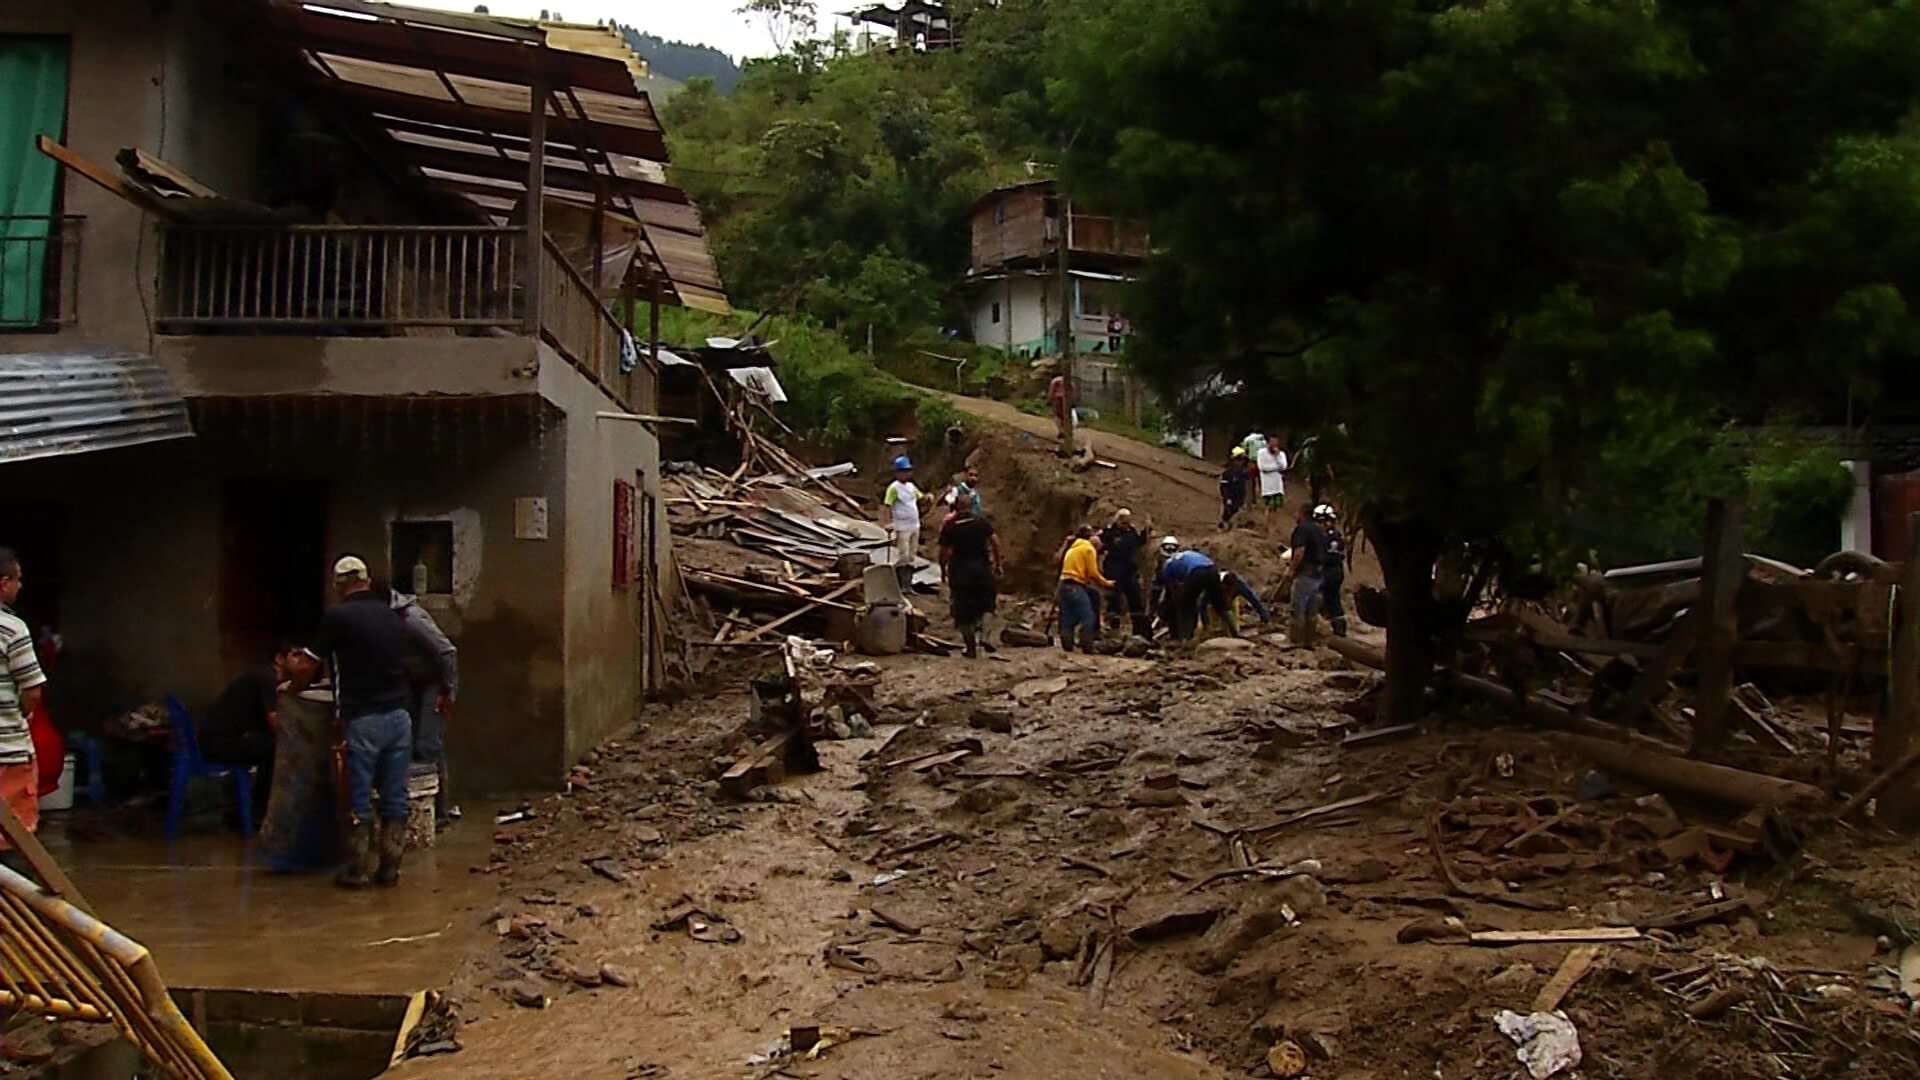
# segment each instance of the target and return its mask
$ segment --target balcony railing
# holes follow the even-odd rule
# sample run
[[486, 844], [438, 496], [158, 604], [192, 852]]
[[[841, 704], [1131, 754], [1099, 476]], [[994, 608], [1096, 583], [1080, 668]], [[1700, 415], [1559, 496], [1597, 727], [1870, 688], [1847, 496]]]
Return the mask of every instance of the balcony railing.
[[[161, 244], [156, 326], [169, 334], [274, 334], [372, 336], [424, 331], [526, 333], [528, 314], [520, 260], [526, 233], [520, 228], [357, 225], [249, 226], [169, 225]], [[646, 403], [644, 380], [635, 381], [631, 368], [644, 361], [589, 282], [547, 238], [540, 280], [540, 334], [573, 364], [621, 402], [636, 407]]]
[[[543, 293], [541, 315], [543, 335], [577, 367], [624, 403], [635, 404], [631, 376], [634, 363], [622, 363], [623, 348], [632, 348], [631, 339], [622, 335], [620, 325], [582, 274], [571, 265], [551, 238], [545, 238], [546, 266], [542, 276]], [[630, 359], [638, 361], [637, 353]]]
[[77, 318], [82, 227], [85, 219], [76, 215], [58, 216], [0, 216], [0, 332], [45, 331], [74, 322]]
[[516, 284], [522, 230], [497, 227], [323, 225], [205, 226], [171, 226], [163, 232], [156, 323], [166, 333], [271, 332], [361, 334], [420, 328], [477, 329], [518, 326], [522, 317]]

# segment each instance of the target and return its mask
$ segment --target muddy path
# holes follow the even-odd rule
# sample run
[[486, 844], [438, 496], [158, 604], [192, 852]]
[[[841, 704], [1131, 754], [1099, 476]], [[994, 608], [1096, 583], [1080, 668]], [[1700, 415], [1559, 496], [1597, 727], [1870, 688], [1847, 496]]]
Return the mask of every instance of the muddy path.
[[[782, 784], [778, 802], [737, 806], [715, 802], [704, 777], [747, 711], [745, 693], [727, 691], [695, 705], [659, 710], [632, 739], [603, 748], [593, 766], [592, 788], [544, 801], [534, 822], [500, 829], [494, 873], [501, 881], [501, 903], [478, 917], [483, 925], [530, 915], [547, 923], [526, 940], [509, 933], [474, 956], [453, 990], [468, 1020], [458, 1055], [409, 1061], [394, 1076], [740, 1077], [765, 1074], [753, 1064], [797, 1024], [872, 1031], [805, 1064], [803, 1075], [1052, 1078], [1100, 1061], [1102, 1076], [1218, 1078], [1220, 1070], [1189, 1054], [1151, 1017], [1121, 1002], [1090, 1008], [1086, 991], [997, 960], [992, 931], [906, 887], [919, 876], [930, 886], [935, 874], [920, 858], [874, 859], [866, 849], [912, 830], [906, 823], [867, 834], [879, 809], [869, 793], [868, 771], [916, 742], [913, 731], [885, 724], [873, 738], [821, 744], [823, 770]], [[924, 701], [1021, 683], [1063, 670], [1058, 653], [1034, 649], [991, 664], [921, 657], [889, 660], [887, 678], [901, 695], [889, 712], [910, 726]], [[738, 942], [703, 942], [653, 924], [687, 895], [724, 918]], [[630, 973], [635, 987], [583, 989], [555, 975], [606, 963]], [[825, 957], [837, 946], [886, 972], [870, 976], [831, 966]], [[552, 1000], [543, 1010], [510, 1004], [511, 988], [532, 982]], [[585, 868], [582, 859], [616, 857], [627, 880], [613, 883]], [[876, 922], [875, 908], [914, 922], [912, 935]], [[1121, 660], [1076, 657], [1088, 677]], [[903, 868], [907, 877], [876, 886], [876, 876]]]
[[[767, 1077], [1202, 1077], [1269, 1075], [1268, 1053], [1288, 1043], [1306, 1055], [1311, 1075], [1354, 1079], [1515, 1076], [1514, 1049], [1492, 1023], [1497, 1009], [1528, 1010], [1572, 952], [1560, 943], [1486, 948], [1421, 936], [1434, 928], [1513, 931], [1641, 924], [1730, 895], [1752, 901], [1740, 912], [1605, 948], [1560, 1005], [1581, 1035], [1587, 1077], [1911, 1076], [1920, 1063], [1920, 1024], [1886, 982], [1902, 925], [1916, 925], [1920, 856], [1911, 845], [1844, 833], [1813, 836], [1806, 857], [1784, 863], [1754, 856], [1723, 867], [1661, 856], [1642, 791], [1587, 790], [1589, 769], [1541, 734], [1468, 713], [1433, 718], [1422, 732], [1343, 748], [1376, 678], [1333, 657], [1263, 637], [1139, 660], [1009, 649], [999, 661], [911, 656], [883, 660], [882, 721], [873, 738], [821, 744], [823, 771], [790, 779], [748, 804], [722, 801], [709, 780], [748, 708], [744, 695], [717, 681], [704, 699], [651, 711], [640, 731], [598, 752], [582, 789], [538, 803], [538, 819], [502, 829], [486, 869], [500, 884], [499, 904], [479, 921], [496, 928], [453, 989], [462, 1010], [461, 1053], [406, 1062], [396, 1076]], [[866, 1033], [807, 1061], [767, 1057], [790, 1029], [819, 1025]], [[657, 922], [686, 898], [725, 920], [706, 942]], [[1754, 996], [1721, 1016], [1694, 1020], [1687, 1007], [1732, 985]], [[632, 975], [633, 988], [577, 986], [573, 974], [607, 964]], [[1674, 811], [1697, 823], [1725, 820], [1726, 812], [1691, 805]], [[955, 762], [918, 767], [955, 746], [976, 751]], [[1457, 887], [1440, 872], [1433, 837], [1441, 836]], [[515, 988], [551, 1002], [545, 1009], [514, 1005]]]

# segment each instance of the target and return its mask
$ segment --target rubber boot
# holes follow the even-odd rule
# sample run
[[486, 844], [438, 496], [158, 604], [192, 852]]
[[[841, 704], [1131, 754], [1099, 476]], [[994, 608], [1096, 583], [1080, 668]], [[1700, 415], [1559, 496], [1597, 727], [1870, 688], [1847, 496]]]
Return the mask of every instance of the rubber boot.
[[378, 865], [374, 877], [375, 884], [385, 887], [393, 887], [399, 885], [401, 864], [405, 846], [406, 819], [382, 821], [380, 830], [378, 846]]
[[977, 625], [977, 635], [980, 648], [990, 655], [999, 652], [995, 639], [996, 635], [992, 614], [982, 615]]
[[336, 886], [349, 889], [365, 889], [369, 884], [368, 865], [370, 861], [374, 827], [371, 822], [357, 822], [349, 826], [346, 838], [346, 862], [334, 879]]
[[977, 632], [972, 625], [961, 627], [960, 632], [964, 645], [963, 656], [969, 659], [975, 658], [978, 654], [978, 647]]
[[1348, 623], [1345, 617], [1339, 617], [1332, 620], [1332, 633], [1337, 637], [1343, 638], [1348, 636]]

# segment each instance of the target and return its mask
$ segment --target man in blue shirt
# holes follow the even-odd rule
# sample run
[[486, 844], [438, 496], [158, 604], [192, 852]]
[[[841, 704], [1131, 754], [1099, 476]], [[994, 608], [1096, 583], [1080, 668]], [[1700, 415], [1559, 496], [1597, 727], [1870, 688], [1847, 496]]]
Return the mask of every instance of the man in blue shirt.
[[1166, 556], [1155, 585], [1156, 607], [1176, 640], [1192, 640], [1203, 608], [1217, 612], [1232, 634], [1238, 631], [1216, 566], [1212, 559], [1197, 550], [1180, 548], [1176, 537], [1168, 536], [1161, 541], [1161, 551]]

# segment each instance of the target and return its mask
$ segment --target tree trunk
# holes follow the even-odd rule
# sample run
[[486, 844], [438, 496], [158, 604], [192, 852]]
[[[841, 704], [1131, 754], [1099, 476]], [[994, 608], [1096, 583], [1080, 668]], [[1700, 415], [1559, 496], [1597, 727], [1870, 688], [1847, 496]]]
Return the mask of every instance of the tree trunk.
[[1365, 524], [1381, 563], [1387, 595], [1388, 618], [1385, 690], [1381, 718], [1389, 725], [1417, 723], [1424, 714], [1426, 689], [1435, 664], [1439, 611], [1433, 595], [1432, 572], [1440, 547], [1435, 533], [1418, 522], [1389, 521], [1368, 510]]

